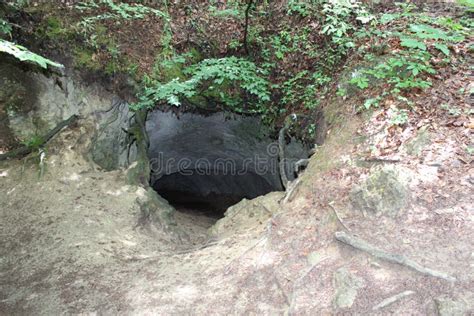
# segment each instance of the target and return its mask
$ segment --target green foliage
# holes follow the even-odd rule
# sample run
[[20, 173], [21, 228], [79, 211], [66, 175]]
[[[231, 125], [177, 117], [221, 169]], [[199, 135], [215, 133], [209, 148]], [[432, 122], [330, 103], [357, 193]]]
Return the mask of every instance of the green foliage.
[[272, 87], [281, 91], [283, 95], [281, 100], [282, 104], [291, 105], [302, 105], [307, 109], [315, 109], [319, 104], [319, 99], [317, 96], [319, 89], [323, 87], [332, 80], [331, 78], [320, 72], [311, 73], [305, 70], [296, 74], [296, 75], [279, 85], [275, 85]]
[[36, 32], [38, 35], [38, 33], [45, 36], [50, 39], [54, 39], [59, 40], [65, 38], [69, 35], [70, 35], [70, 31], [65, 26], [59, 17], [55, 16], [49, 16], [39, 28]]
[[[436, 72], [431, 63], [434, 52], [438, 51], [444, 55], [446, 63], [451, 55], [449, 46], [464, 39], [464, 27], [449, 18], [435, 19], [419, 14], [412, 13], [414, 6], [408, 3], [399, 5], [403, 11], [396, 13], [384, 14], [378, 19], [377, 23], [388, 24], [403, 19], [404, 29], [397, 26], [400, 31], [396, 32], [386, 31], [384, 33], [373, 30], [366, 33], [367, 37], [373, 37], [376, 41], [383, 42], [393, 38], [398, 37], [403, 50], [392, 52], [389, 56], [371, 68], [363, 70], [348, 82], [362, 89], [367, 88], [369, 82], [373, 79], [382, 80], [382, 86], [385, 82], [384, 95], [392, 94], [396, 98], [409, 104], [410, 100], [399, 94], [412, 89], [426, 89], [432, 85], [428, 78]], [[377, 105], [380, 99], [367, 99], [364, 105], [367, 109]], [[447, 30], [433, 25], [445, 26]]]
[[442, 104], [441, 107], [443, 110], [447, 111], [448, 115], [455, 117], [457, 117], [461, 115], [462, 114], [462, 110], [460, 108], [452, 106], [450, 106], [447, 104]]
[[0, 19], [0, 37], [10, 36], [11, 35], [12, 27], [10, 23], [9, 23], [5, 20], [1, 18]]
[[474, 12], [474, 0], [456, 0], [456, 1], [459, 5], [464, 6], [467, 8], [467, 12], [470, 13]]
[[23, 145], [28, 147], [32, 149], [32, 150], [36, 150], [40, 148], [40, 147], [44, 142], [43, 138], [41, 136], [37, 135], [34, 135], [29, 138], [21, 142]]
[[[250, 111], [263, 111], [262, 104], [270, 100], [270, 96], [268, 88], [268, 83], [262, 76], [262, 71], [252, 62], [242, 58], [231, 57], [216, 59], [206, 59], [198, 63], [185, 68], [183, 72], [187, 77], [187, 79], [175, 78], [165, 83], [154, 80], [149, 80], [148, 85], [139, 97], [139, 102], [131, 107], [135, 109], [144, 108], [153, 108], [155, 104], [163, 101], [171, 105], [180, 106], [183, 99], [187, 99], [197, 96], [203, 96], [209, 98], [214, 98], [216, 102], [220, 102], [230, 107], [236, 111], [241, 111], [242, 99], [243, 94], [254, 99], [256, 104]], [[179, 57], [175, 62], [184, 62]]]
[[378, 98], [373, 98], [367, 99], [364, 103], [364, 108], [367, 110], [373, 107], [378, 107], [379, 105], [380, 100], [381, 102], [381, 97], [376, 97]]
[[101, 9], [102, 8], [107, 9], [108, 12], [100, 16], [95, 16], [96, 20], [107, 19], [122, 19], [126, 20], [141, 19], [145, 18], [148, 14], [153, 14], [160, 17], [164, 17], [166, 15], [159, 10], [144, 5], [138, 4], [130, 4], [122, 2], [114, 3], [114, 0], [88, 0], [90, 1], [81, 2], [75, 5], [76, 9], [82, 12], [93, 10]]
[[363, 74], [358, 74], [352, 78], [349, 82], [350, 83], [355, 85], [360, 89], [364, 89], [369, 87], [369, 78], [362, 73]]
[[287, 13], [290, 15], [298, 14], [304, 17], [311, 15], [313, 15], [315, 10], [316, 5], [320, 2], [316, 0], [289, 0], [287, 6]]
[[402, 37], [401, 40], [401, 45], [408, 48], [417, 48], [425, 51], [427, 49], [426, 45], [422, 42], [416, 39], [406, 37]]
[[116, 3], [112, 0], [91, 0], [87, 1], [81, 2], [75, 5], [75, 8], [84, 14], [91, 11], [100, 11], [105, 13], [93, 16], [85, 17], [78, 23], [77, 28], [81, 32], [86, 34], [94, 31], [96, 22], [106, 20], [131, 20], [142, 19], [151, 14], [158, 16], [158, 17], [169, 18], [168, 15], [159, 10], [140, 4], [131, 4], [120, 2]]
[[226, 1], [226, 8], [224, 9], [219, 9], [219, 2], [215, 0], [212, 0], [208, 2], [210, 2], [209, 9], [210, 14], [215, 17], [226, 18], [235, 18], [240, 19], [244, 17], [242, 7], [243, 9], [242, 2], [241, 2], [234, 0], [230, 0]]
[[347, 0], [343, 0], [339, 1], [327, 1], [323, 4], [324, 24], [322, 31], [322, 33], [330, 36], [335, 44], [342, 45], [349, 48], [354, 47], [354, 43], [351, 40], [349, 35], [356, 30], [355, 24], [351, 23], [351, 18], [357, 20], [364, 24], [368, 23], [374, 19], [374, 16], [370, 14], [360, 3]]
[[89, 70], [93, 70], [95, 71], [99, 70], [101, 66], [94, 56], [94, 52], [92, 50], [85, 48], [77, 48], [73, 50], [74, 56], [74, 62], [76, 67], [83, 67]]
[[0, 52], [9, 54], [13, 56], [21, 61], [25, 61], [35, 63], [43, 68], [47, 68], [49, 66], [47, 65], [61, 68], [64, 66], [34, 53], [30, 51], [24, 47], [5, 40], [0, 39]]

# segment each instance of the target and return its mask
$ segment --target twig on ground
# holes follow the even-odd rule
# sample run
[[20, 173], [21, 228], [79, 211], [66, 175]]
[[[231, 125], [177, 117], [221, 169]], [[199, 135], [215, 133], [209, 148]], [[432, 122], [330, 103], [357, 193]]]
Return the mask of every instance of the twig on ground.
[[339, 222], [346, 230], [350, 232], [350, 230], [344, 223], [338, 213], [336, 209], [333, 205], [334, 201], [331, 202], [327, 204], [331, 207]]
[[408, 290], [390, 297], [382, 301], [378, 304], [373, 307], [372, 310], [378, 310], [383, 308], [394, 303], [395, 302], [403, 298], [411, 295], [415, 293], [416, 292]]
[[351, 246], [359, 250], [366, 252], [375, 257], [384, 260], [402, 265], [410, 268], [420, 273], [453, 282], [457, 279], [445, 273], [427, 268], [417, 263], [410, 259], [398, 254], [389, 253], [379, 249], [371, 245], [365, 241], [356, 237], [350, 235], [344, 232], [335, 232], [335, 238], [339, 241], [346, 244]]
[[369, 162], [378, 163], [376, 162], [383, 163], [397, 163], [401, 162], [401, 159], [397, 158], [387, 158], [375, 157], [372, 157], [364, 159], [365, 162]]

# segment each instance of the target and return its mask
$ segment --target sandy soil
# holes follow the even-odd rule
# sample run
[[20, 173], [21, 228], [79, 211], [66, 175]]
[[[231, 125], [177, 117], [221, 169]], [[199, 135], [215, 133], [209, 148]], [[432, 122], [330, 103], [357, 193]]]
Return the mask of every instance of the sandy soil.
[[[111, 315], [239, 315], [317, 315], [321, 314], [374, 315], [468, 315], [473, 313], [474, 291], [474, 204], [472, 156], [466, 153], [465, 146], [472, 135], [472, 116], [457, 124], [446, 124], [448, 114], [440, 110], [424, 122], [416, 118], [406, 127], [394, 132], [378, 119], [388, 111], [375, 112], [371, 122], [363, 123], [354, 118], [333, 131], [327, 142], [313, 158], [300, 183], [271, 219], [251, 227], [234, 227], [235, 234], [209, 239], [206, 233], [213, 220], [201, 215], [193, 215], [188, 211], [177, 214], [178, 223], [191, 237], [189, 243], [178, 245], [138, 227], [139, 208], [136, 200], [144, 190], [127, 184], [122, 171], [102, 172], [94, 170], [71, 145], [82, 135], [80, 130], [66, 131], [50, 145], [45, 176], [39, 180], [37, 166], [34, 162], [12, 161], [0, 164], [0, 315], [100, 314]], [[410, 189], [412, 196], [410, 206], [395, 217], [366, 216], [350, 207], [348, 192], [381, 162], [377, 160], [362, 164], [364, 150], [384, 144], [396, 136], [401, 140], [389, 158], [411, 178]], [[351, 235], [357, 236], [386, 251], [401, 254], [429, 268], [442, 271], [457, 279], [452, 282], [419, 273], [411, 269], [376, 258], [335, 240], [334, 233], [347, 229]], [[423, 124], [429, 127], [431, 137], [419, 154], [409, 155], [401, 146], [416, 138]], [[386, 299], [406, 291], [413, 292], [384, 307], [374, 308]], [[382, 137], [368, 138], [378, 121]], [[363, 142], [353, 135], [365, 136]]]

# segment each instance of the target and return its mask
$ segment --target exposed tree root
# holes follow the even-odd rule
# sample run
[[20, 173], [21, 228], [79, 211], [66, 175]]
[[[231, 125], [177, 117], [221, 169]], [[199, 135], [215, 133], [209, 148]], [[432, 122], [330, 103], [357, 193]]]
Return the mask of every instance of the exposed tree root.
[[330, 206], [339, 222], [349, 233], [350, 231], [350, 230], [344, 223], [338, 213], [336, 209], [333, 205], [334, 201], [331, 202], [327, 204]]
[[282, 201], [282, 204], [287, 204], [285, 203], [291, 202], [294, 195], [301, 183], [301, 179], [299, 178], [298, 178], [294, 181], [290, 182], [286, 191], [286, 193]]
[[389, 253], [379, 249], [371, 245], [365, 241], [356, 237], [350, 235], [344, 232], [335, 232], [335, 238], [339, 241], [346, 244], [351, 246], [359, 250], [366, 252], [375, 257], [384, 260], [402, 265], [410, 268], [414, 270], [423, 274], [453, 282], [457, 279], [445, 273], [427, 268], [417, 263], [410, 259], [398, 254]]
[[373, 310], [378, 310], [383, 308], [394, 303], [399, 300], [403, 298], [411, 295], [415, 293], [416, 292], [408, 290], [390, 297], [384, 300], [375, 306], [374, 305]]
[[[279, 146], [279, 168], [281, 180], [284, 189], [287, 189], [289, 180], [286, 174], [285, 165], [285, 149], [286, 143], [285, 136], [287, 131], [289, 127], [289, 123], [285, 123], [285, 127], [284, 125], [279, 132], [278, 142]], [[288, 119], [284, 121], [288, 122]]]

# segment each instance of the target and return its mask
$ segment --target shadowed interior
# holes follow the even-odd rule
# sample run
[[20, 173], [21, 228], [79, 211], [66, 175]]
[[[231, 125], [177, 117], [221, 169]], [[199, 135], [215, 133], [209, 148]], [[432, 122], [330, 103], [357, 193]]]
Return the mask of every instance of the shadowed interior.
[[161, 196], [177, 207], [193, 208], [194, 209], [207, 210], [209, 215], [213, 217], [222, 217], [226, 209], [230, 206], [237, 203], [244, 198], [251, 199], [268, 193], [277, 190], [262, 177], [254, 173], [250, 172], [243, 174], [225, 174], [219, 171], [210, 173], [199, 170], [184, 170], [184, 171], [164, 176], [154, 182], [153, 187]]

